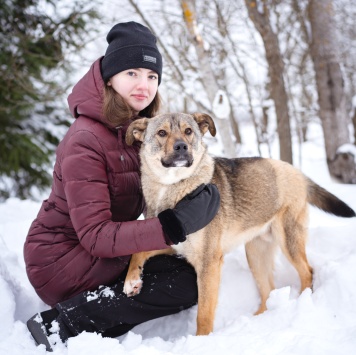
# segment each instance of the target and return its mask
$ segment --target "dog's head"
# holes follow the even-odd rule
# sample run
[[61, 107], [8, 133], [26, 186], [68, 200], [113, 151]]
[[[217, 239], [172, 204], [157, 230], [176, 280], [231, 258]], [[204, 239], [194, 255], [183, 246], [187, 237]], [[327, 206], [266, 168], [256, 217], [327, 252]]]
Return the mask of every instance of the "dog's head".
[[145, 118], [136, 120], [128, 127], [126, 135], [126, 141], [130, 146], [136, 140], [143, 142], [141, 149], [141, 156], [149, 161], [150, 166], [155, 170], [156, 174], [163, 174], [168, 171], [163, 169], [175, 168], [175, 170], [186, 170], [191, 167], [199, 160], [205, 151], [205, 146], [202, 141], [202, 137], [208, 130], [214, 137], [216, 133], [215, 125], [210, 115], [197, 113], [193, 114], [173, 113], [175, 114], [162, 114], [149, 119]]

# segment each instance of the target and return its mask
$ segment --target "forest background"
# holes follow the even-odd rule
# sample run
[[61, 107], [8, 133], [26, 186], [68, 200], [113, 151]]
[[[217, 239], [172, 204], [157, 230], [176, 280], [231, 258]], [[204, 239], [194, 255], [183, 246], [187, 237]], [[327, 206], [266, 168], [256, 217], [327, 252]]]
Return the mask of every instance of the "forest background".
[[[149, 26], [155, 33], [164, 58], [163, 81], [159, 88], [164, 101], [163, 111], [203, 111], [213, 116], [218, 125], [218, 137], [206, 137], [210, 154], [230, 156], [264, 156], [291, 161], [309, 177], [356, 209], [355, 158], [355, 122], [356, 8], [351, 0], [211, 1], [147, 0], [58, 0], [0, 0], [0, 320], [0, 354], [22, 355], [45, 354], [44, 346], [36, 347], [25, 323], [35, 313], [49, 308], [39, 298], [28, 280], [23, 259], [23, 244], [29, 228], [48, 192], [54, 160], [54, 150], [73, 120], [67, 108], [66, 98], [72, 87], [88, 69], [93, 61], [104, 54], [106, 47], [105, 35], [116, 22], [135, 20]], [[104, 338], [99, 334], [85, 332], [69, 340], [67, 347], [59, 343], [53, 353], [60, 355], [123, 354], [192, 355], [205, 354], [327, 355], [356, 353], [356, 245], [355, 241], [356, 219], [337, 218], [311, 208], [307, 254], [314, 271], [313, 290], [307, 289], [299, 296], [300, 283], [296, 272], [280, 252], [277, 256], [275, 271], [276, 288], [269, 297], [267, 313], [254, 317], [260, 301], [242, 246], [225, 256], [214, 332], [206, 337], [195, 337], [197, 307], [139, 325], [130, 332], [116, 339]]]
[[[0, 36], [0, 192], [2, 201], [10, 197], [37, 198], [50, 184], [54, 150], [72, 121], [66, 103], [66, 97], [75, 83], [86, 71], [94, 60], [104, 54], [107, 44], [104, 36], [115, 23], [131, 20], [137, 21], [151, 28], [158, 38], [158, 45], [164, 57], [163, 81], [159, 89], [164, 103], [163, 111], [205, 112], [215, 118], [218, 128], [217, 142], [223, 146], [220, 154], [229, 157], [257, 155], [285, 160], [300, 168], [303, 164], [302, 144], [317, 138], [307, 129], [313, 124], [320, 125], [324, 141], [325, 157], [330, 175], [341, 182], [356, 184], [355, 152], [356, 100], [356, 11], [352, 0], [209, 0], [119, 0], [111, 1], [91, 0], [64, 1], [34, 0], [16, 1], [0, 0], [1, 29]], [[272, 150], [277, 140], [278, 151]], [[251, 138], [255, 143], [251, 150]]]

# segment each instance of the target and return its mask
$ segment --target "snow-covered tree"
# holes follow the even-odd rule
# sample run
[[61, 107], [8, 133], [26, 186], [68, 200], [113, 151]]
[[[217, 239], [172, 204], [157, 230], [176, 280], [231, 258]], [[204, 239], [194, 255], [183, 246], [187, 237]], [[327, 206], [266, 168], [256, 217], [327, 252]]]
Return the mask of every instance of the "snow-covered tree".
[[98, 15], [86, 4], [86, 0], [69, 3], [63, 7], [50, 0], [38, 0], [14, 1], [0, 0], [0, 157], [0, 198], [14, 196], [25, 198], [31, 196], [31, 188], [35, 187], [41, 190], [50, 184], [51, 178], [47, 168], [51, 165], [50, 157], [59, 141], [52, 127], [68, 124], [68, 115], [63, 104], [61, 109], [57, 107], [60, 99], [67, 88], [70, 80], [63, 80], [71, 67], [68, 55], [70, 51], [77, 50], [87, 42], [87, 32], [92, 20]]

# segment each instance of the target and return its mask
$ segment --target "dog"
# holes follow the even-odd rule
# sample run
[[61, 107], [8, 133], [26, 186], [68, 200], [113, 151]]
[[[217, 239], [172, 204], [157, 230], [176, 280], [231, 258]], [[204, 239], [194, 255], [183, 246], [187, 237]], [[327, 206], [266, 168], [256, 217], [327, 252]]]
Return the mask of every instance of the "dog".
[[190, 235], [185, 242], [164, 250], [138, 253], [132, 256], [124, 286], [124, 293], [129, 296], [134, 296], [140, 292], [142, 285], [141, 276], [145, 261], [154, 255], [175, 252], [184, 256], [197, 272], [198, 296], [197, 335], [206, 335], [212, 332], [219, 291], [221, 269], [224, 254], [244, 243], [248, 263], [257, 284], [261, 301], [259, 308], [255, 314], [260, 314], [266, 310], [266, 301], [274, 287], [273, 276], [274, 256], [278, 245], [298, 272], [301, 283], [301, 291], [312, 286], [313, 271], [307, 260], [305, 248], [307, 240], [308, 203], [336, 216], [345, 217], [354, 217], [355, 213], [348, 205], [315, 183], [290, 164], [277, 160], [262, 158], [238, 158], [234, 159], [214, 158], [208, 154], [206, 145], [202, 141], [203, 135], [208, 131], [215, 137], [216, 130], [213, 120], [209, 115], [198, 113], [193, 114], [176, 113], [172, 114], [162, 114], [150, 119], [144, 118], [133, 121], [127, 129], [126, 141], [130, 146], [135, 141], [142, 142], [140, 150], [142, 188], [147, 207], [147, 218], [155, 217], [163, 210], [174, 207], [182, 198], [202, 184], [214, 183], [218, 188], [221, 200], [220, 208], [214, 219], [204, 228]]

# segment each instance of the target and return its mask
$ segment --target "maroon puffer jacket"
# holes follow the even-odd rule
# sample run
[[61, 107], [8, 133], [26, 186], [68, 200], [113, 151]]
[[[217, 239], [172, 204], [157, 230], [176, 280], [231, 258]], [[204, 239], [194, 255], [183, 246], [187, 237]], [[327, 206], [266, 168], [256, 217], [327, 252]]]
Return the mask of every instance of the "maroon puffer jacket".
[[44, 201], [37, 217], [31, 225], [24, 247], [24, 255], [28, 277], [40, 298], [46, 303], [52, 306], [81, 292], [95, 289], [99, 286], [114, 283], [129, 261], [131, 254], [141, 251], [161, 249], [168, 247], [158, 219], [136, 220], [143, 211], [144, 204], [140, 182], [139, 169], [138, 146], [127, 146], [124, 139], [127, 125], [118, 129], [111, 127], [103, 118], [101, 114], [103, 81], [100, 72], [100, 59], [92, 65], [89, 71], [74, 88], [68, 99], [71, 112], [76, 119], [57, 148], [53, 177], [52, 191], [48, 199]]

